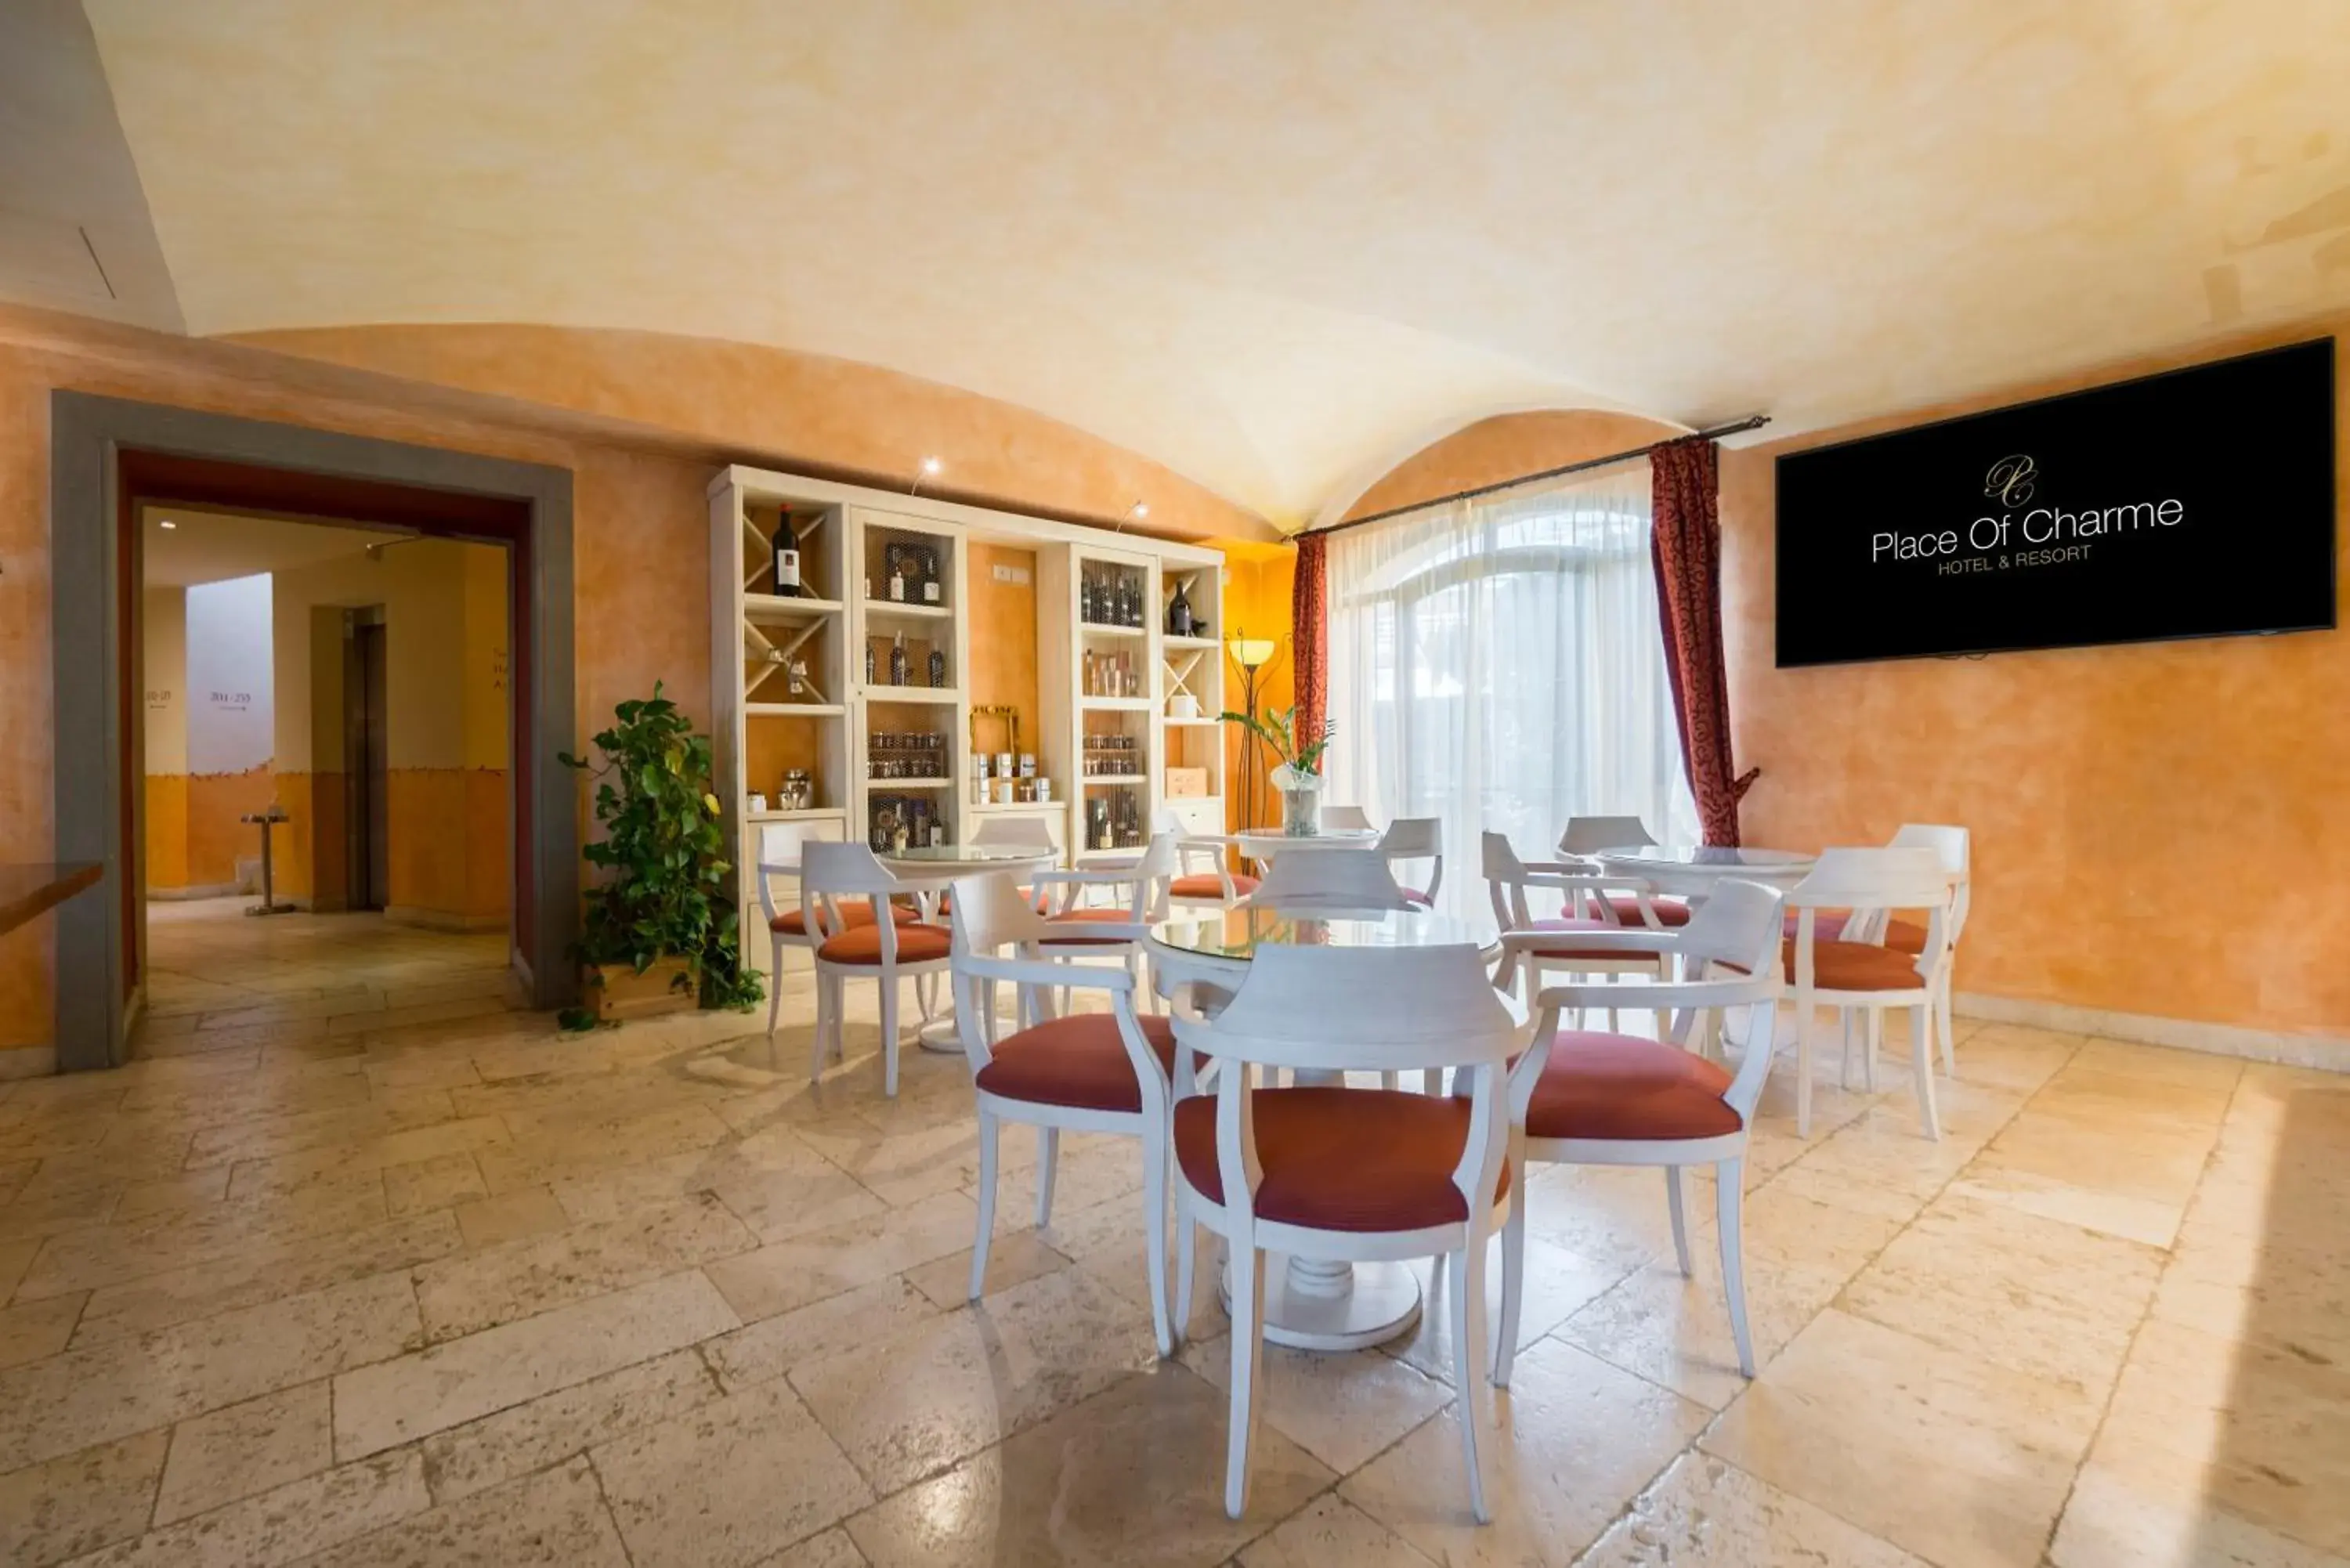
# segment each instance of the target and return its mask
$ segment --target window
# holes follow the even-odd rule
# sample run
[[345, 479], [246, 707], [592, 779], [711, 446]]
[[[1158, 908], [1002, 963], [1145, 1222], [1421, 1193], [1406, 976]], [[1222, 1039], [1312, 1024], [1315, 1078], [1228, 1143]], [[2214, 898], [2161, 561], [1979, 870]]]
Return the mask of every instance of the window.
[[1568, 486], [1460, 504], [1332, 538], [1329, 552], [1331, 711], [1335, 723], [1328, 801], [1361, 805], [1376, 819], [1434, 815], [1443, 820], [1448, 870], [1440, 902], [1451, 913], [1482, 915], [1488, 907], [1478, 867], [1479, 833], [1503, 831], [1528, 858], [1548, 858], [1566, 819], [1575, 815], [1638, 815], [1666, 843], [1694, 843], [1700, 835], [1683, 770], [1659, 634], [1650, 556], [1648, 468], [1642, 463]]

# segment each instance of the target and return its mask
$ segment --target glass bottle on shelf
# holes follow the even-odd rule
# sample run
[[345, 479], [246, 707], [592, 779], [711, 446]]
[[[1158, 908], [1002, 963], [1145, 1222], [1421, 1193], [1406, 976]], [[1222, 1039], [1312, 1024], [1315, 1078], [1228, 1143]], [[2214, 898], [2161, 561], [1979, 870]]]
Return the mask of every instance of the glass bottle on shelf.
[[943, 689], [948, 685], [946, 656], [942, 650], [934, 647], [928, 655], [928, 684], [933, 689]]
[[1088, 624], [1098, 623], [1100, 617], [1097, 577], [1089, 572], [1082, 576], [1080, 592], [1080, 619]]
[[868, 687], [876, 683], [877, 676], [875, 647], [872, 639], [868, 638], [866, 641], [864, 652], [864, 682]]
[[942, 603], [942, 588], [939, 574], [939, 556], [936, 547], [925, 547], [922, 552], [923, 579], [921, 589], [922, 602], [932, 607]]
[[806, 663], [804, 659], [795, 657], [790, 659], [787, 669], [787, 684], [789, 695], [795, 699], [804, 699], [807, 694]]
[[789, 514], [787, 511], [780, 516], [777, 527], [771, 540], [771, 577], [772, 592], [778, 597], [795, 597], [802, 594], [799, 554]]
[[900, 687], [909, 685], [909, 667], [904, 631], [900, 630], [894, 635], [889, 659], [889, 685]]
[[1179, 581], [1175, 593], [1169, 606], [1166, 623], [1167, 635], [1187, 638], [1192, 636], [1193, 617], [1184, 581]]

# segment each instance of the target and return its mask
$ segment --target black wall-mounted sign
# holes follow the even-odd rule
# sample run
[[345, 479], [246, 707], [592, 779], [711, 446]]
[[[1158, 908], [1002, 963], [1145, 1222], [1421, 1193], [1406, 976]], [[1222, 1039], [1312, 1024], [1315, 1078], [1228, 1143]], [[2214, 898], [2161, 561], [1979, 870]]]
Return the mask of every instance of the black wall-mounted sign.
[[2330, 337], [1777, 458], [1777, 662], [1780, 667], [2334, 628], [2335, 624], [2334, 344]]

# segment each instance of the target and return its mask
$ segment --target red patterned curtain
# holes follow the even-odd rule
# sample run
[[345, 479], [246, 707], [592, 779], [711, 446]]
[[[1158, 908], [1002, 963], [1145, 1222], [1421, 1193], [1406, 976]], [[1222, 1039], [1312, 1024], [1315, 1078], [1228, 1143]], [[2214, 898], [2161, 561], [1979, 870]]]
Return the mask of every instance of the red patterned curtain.
[[1718, 509], [1718, 448], [1711, 440], [1690, 437], [1661, 445], [1652, 451], [1652, 555], [1664, 648], [1688, 777], [1707, 845], [1734, 846], [1740, 843], [1739, 804], [1761, 770], [1738, 775], [1733, 765], [1723, 645], [1720, 576], [1721, 534]]
[[1296, 734], [1300, 742], [1323, 733], [1326, 719], [1328, 690], [1327, 656], [1327, 620], [1326, 586], [1326, 537], [1311, 532], [1298, 537], [1296, 566], [1293, 590], [1293, 651]]

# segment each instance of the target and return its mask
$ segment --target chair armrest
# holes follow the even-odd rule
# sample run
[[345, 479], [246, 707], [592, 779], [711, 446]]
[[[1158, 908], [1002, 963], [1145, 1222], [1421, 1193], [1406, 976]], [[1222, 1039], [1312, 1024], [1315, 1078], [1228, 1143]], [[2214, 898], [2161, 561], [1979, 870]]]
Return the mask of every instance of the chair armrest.
[[1123, 921], [1068, 921], [1070, 934], [1066, 937], [1041, 937], [1034, 940], [1041, 945], [1051, 946], [1062, 941], [1082, 941], [1096, 943], [1113, 940], [1140, 942], [1149, 938], [1149, 927]]
[[1133, 977], [1121, 969], [1077, 964], [1071, 961], [1044, 957], [1004, 959], [963, 954], [954, 957], [951, 967], [955, 975], [1045, 986], [1096, 989], [1111, 992], [1130, 992], [1134, 985]]
[[1748, 1005], [1770, 1001], [1783, 992], [1784, 983], [1775, 975], [1767, 980], [1647, 982], [1636, 984], [1576, 983], [1544, 987], [1536, 1001], [1545, 1011], [1601, 1008], [1659, 1009], [1673, 1011]]
[[1679, 950], [1681, 932], [1674, 928], [1628, 927], [1565, 930], [1509, 930], [1501, 934], [1501, 942], [1512, 954], [1535, 951], [1571, 943], [1579, 950], [1590, 949], [1640, 953], [1671, 953]]

